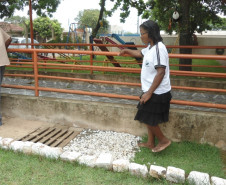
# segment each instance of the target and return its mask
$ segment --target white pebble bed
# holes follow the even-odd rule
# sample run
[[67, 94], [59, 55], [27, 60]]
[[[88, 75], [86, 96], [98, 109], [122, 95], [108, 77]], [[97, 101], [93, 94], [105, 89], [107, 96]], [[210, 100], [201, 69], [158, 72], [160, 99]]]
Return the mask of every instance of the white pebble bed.
[[141, 140], [141, 137], [136, 136], [126, 133], [120, 133], [112, 131], [105, 131], [86, 129], [88, 130], [84, 130], [78, 135], [67, 145], [63, 148], [64, 151], [68, 151], [72, 152], [73, 151], [81, 153], [83, 155], [95, 156], [97, 157], [102, 153], [111, 153], [113, 157], [113, 160], [121, 159], [130, 160], [134, 158], [135, 154], [135, 152], [139, 150], [138, 143], [139, 140]]

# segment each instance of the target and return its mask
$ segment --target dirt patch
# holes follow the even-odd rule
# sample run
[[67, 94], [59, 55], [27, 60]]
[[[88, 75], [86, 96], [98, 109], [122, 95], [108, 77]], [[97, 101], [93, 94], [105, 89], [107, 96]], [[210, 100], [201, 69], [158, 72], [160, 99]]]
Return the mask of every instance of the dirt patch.
[[4, 125], [0, 126], [0, 137], [17, 139], [20, 138], [41, 127], [45, 127], [57, 125], [55, 124], [46, 122], [27, 120], [19, 118], [5, 117], [3, 117], [3, 124]]

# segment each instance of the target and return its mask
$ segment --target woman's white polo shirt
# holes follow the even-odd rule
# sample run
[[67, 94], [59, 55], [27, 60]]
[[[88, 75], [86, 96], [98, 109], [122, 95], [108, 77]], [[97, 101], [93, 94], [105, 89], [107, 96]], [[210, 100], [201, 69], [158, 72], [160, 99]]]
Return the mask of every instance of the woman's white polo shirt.
[[[160, 84], [154, 92], [156, 94], [162, 94], [167, 92], [171, 90], [170, 78], [169, 77], [170, 74], [169, 69], [169, 59], [167, 50], [165, 46], [162, 42], [158, 42], [158, 49], [156, 49], [156, 45], [150, 48], [150, 45], [147, 47], [141, 50], [141, 52], [143, 55], [143, 61], [141, 73], [141, 80], [142, 90], [143, 92], [147, 92], [151, 86], [155, 77], [157, 73], [157, 72], [156, 68], [161, 67], [165, 67], [165, 74], [161, 83]], [[158, 59], [159, 56], [159, 61]]]

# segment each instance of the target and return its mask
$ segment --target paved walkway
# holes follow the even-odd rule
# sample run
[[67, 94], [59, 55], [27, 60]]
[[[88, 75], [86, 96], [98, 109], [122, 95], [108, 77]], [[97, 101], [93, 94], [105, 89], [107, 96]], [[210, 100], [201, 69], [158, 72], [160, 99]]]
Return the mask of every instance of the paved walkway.
[[[86, 83], [76, 82], [68, 82], [48, 80], [39, 80], [39, 86], [44, 87], [72, 90], [80, 90], [92, 92], [111, 93], [115, 94], [130, 95], [139, 96], [141, 93], [140, 87], [131, 87], [115, 85], [97, 84]], [[200, 102], [204, 102], [222, 104], [226, 104], [226, 94], [218, 94], [207, 92], [196, 92], [177, 90], [172, 90], [173, 99], [180, 100], [184, 100]], [[40, 97], [51, 97], [68, 99], [81, 100], [95, 101], [115, 103], [126, 104], [131, 104], [136, 105], [138, 101], [132, 100], [122, 99], [103, 97], [91, 96], [75, 94], [60, 93], [54, 92], [40, 91]], [[3, 80], [3, 84], [19, 85], [30, 86], [34, 86], [34, 80], [32, 79], [15, 78], [5, 77]], [[19, 89], [9, 88], [1, 88], [2, 93], [11, 94], [16, 94], [34, 96], [34, 91], [32, 90]], [[200, 107], [184, 106], [173, 104], [172, 103], [171, 108], [178, 108], [183, 109], [208, 111], [219, 112], [226, 112], [226, 110], [220, 109], [206, 108]]]

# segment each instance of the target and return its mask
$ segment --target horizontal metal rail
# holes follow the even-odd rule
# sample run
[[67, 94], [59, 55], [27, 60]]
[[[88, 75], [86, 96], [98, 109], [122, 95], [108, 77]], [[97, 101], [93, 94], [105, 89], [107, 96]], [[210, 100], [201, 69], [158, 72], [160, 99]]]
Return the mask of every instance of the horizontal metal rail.
[[[140, 73], [141, 69], [139, 68], [113, 67], [93, 66], [93, 55], [118, 56], [119, 52], [88, 51], [74, 50], [56, 49], [8, 49], [8, 52], [12, 52], [33, 53], [33, 62], [26, 61], [20, 62], [11, 62], [14, 64], [31, 65], [29, 66], [25, 66], [9, 65], [12, 67], [26, 67], [33, 68], [34, 75], [18, 74], [6, 74], [6, 76], [27, 77], [34, 78], [34, 86], [29, 86], [9, 85], [3, 84], [2, 87], [16, 88], [29, 89], [35, 91], [35, 96], [39, 96], [39, 91], [48, 91], [65, 93], [78, 94], [107, 97], [114, 98], [119, 98], [135, 100], [139, 100], [139, 97], [135, 96], [114, 94], [105, 93], [91, 92], [76, 90], [59, 89], [53, 88], [40, 87], [38, 82], [39, 78], [67, 80], [96, 83], [102, 83], [116, 85], [123, 85], [140, 86], [140, 83], [117, 82], [113, 81], [94, 80], [82, 79], [66, 77], [61, 77], [42, 75], [39, 74], [39, 69], [55, 69], [53, 68], [62, 69], [89, 70], [90, 71], [100, 71], [125, 73]], [[60, 63], [53, 63], [47, 62], [43, 59], [39, 60], [37, 54], [39, 53], [62, 53], [75, 54], [90, 55], [90, 65], [77, 65], [77, 63], [71, 64], [64, 64], [67, 62], [62, 62], [59, 60]], [[171, 70], [171, 75], [182, 76], [194, 76], [205, 77], [226, 78], [226, 73], [218, 73], [187, 71], [181, 71]], [[205, 107], [226, 109], [226, 105], [221, 104], [209, 103], [187, 101], [177, 100], [172, 100], [171, 103], [174, 104]], [[169, 54], [169, 58], [187, 58], [224, 60], [226, 60], [226, 56], [212, 55], [183, 54]], [[202, 88], [192, 87], [172, 86], [172, 88], [177, 89], [214, 92], [225, 93], [226, 91], [225, 89], [220, 89]], [[54, 62], [56, 60], [51, 60]]]
[[[85, 95], [95, 96], [104, 97], [115, 98], [124, 99], [135, 100], [139, 100], [139, 97], [137, 96], [126, 95], [112, 94], [106, 93], [90, 92], [78, 90], [74, 90], [58, 89], [54, 88], [38, 87], [38, 90], [41, 91], [46, 91], [62, 93], [78, 94]], [[171, 100], [171, 104], [185, 105], [192, 106], [206, 107], [211, 108], [226, 109], [226, 105], [222, 104], [208, 103], [198, 102], [179, 100]], [[33, 90], [36, 88], [28, 86], [9, 85], [4, 85], [3, 83], [2, 87], [11, 88], [21, 88], [26, 89]]]
[[[38, 78], [50, 79], [63, 80], [72, 81], [76, 81], [92, 83], [110, 84], [114, 85], [118, 85], [133, 86], [141, 87], [141, 83], [122, 82], [113, 81], [99, 80], [87, 79], [67, 77], [54, 76], [42, 75], [38, 75]], [[182, 86], [172, 86], [172, 89], [179, 89], [183, 90], [200, 91], [215, 92], [222, 93], [226, 93], [226, 89], [222, 89], [208, 88], [188, 87]], [[24, 74], [5, 74], [5, 76], [9, 76], [26, 77], [34, 77], [34, 75]]]
[[[107, 67], [99, 66], [81, 65], [68, 64], [50, 63], [38, 63], [40, 62], [36, 63], [39, 65], [46, 66], [62, 66], [62, 70], [64, 66], [65, 67], [72, 67], [69, 69], [86, 70], [102, 71], [109, 72], [115, 72], [132, 73], [140, 73], [142, 69], [138, 68], [134, 68], [116, 67]], [[186, 71], [169, 70], [171, 75], [180, 76], [194, 76], [207, 77], [222, 78], [226, 78], [226, 73], [222, 73], [204, 72]], [[14, 67], [16, 66], [9, 65], [9, 66]]]
[[[20, 45], [27, 46], [32, 46], [30, 45], [37, 46], [56, 46], [74, 46], [74, 47], [81, 46], [98, 46], [115, 47], [139, 47], [143, 48], [147, 46], [143, 45], [138, 45], [118, 44], [95, 44], [77, 43], [44, 43], [34, 44], [30, 44], [22, 43], [24, 44], [15, 43], [11, 43], [11, 45], [20, 46]], [[226, 46], [216, 46], [218, 45], [212, 46], [201, 46], [183, 45], [166, 45], [167, 48], [182, 48], [199, 49], [226, 49]]]

